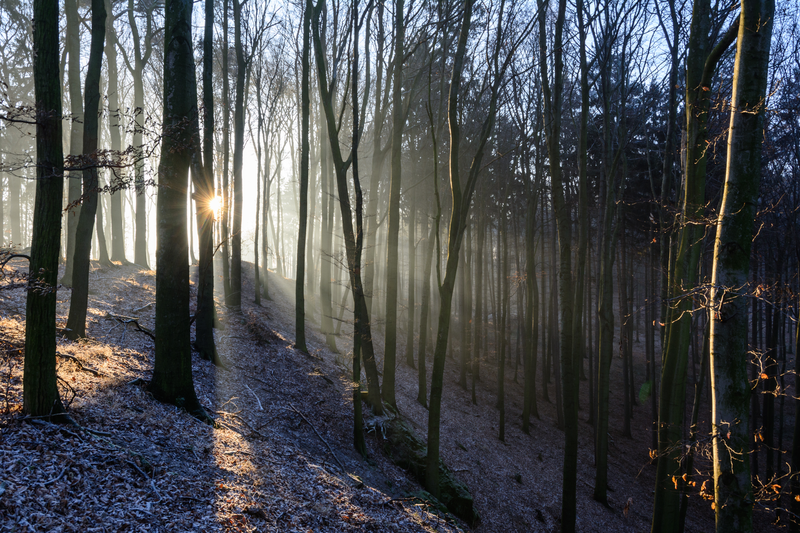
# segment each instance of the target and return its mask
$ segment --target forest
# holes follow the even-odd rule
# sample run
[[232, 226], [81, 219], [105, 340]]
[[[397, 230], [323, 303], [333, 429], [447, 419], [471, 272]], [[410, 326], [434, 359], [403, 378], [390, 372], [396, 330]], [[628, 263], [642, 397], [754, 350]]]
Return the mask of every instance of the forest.
[[797, 380], [800, 302], [800, 7], [796, 0], [289, 0], [1, 0], [0, 22], [0, 531], [311, 531], [800, 532], [800, 397]]

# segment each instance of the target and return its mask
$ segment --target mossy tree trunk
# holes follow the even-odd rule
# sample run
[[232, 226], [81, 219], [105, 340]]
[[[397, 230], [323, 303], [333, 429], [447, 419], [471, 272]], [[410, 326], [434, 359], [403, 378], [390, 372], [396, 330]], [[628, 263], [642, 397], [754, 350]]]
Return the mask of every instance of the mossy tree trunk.
[[770, 47], [775, 9], [775, 0], [742, 0], [734, 74], [725, 181], [715, 240], [711, 300], [713, 306], [710, 339], [710, 361], [712, 369], [712, 419], [716, 529], [718, 533], [751, 532], [753, 499], [749, 460], [750, 443], [749, 424], [750, 385], [747, 370], [747, 295], [742, 293], [748, 286], [751, 244], [760, 182], [765, 100]]
[[[711, 6], [709, 0], [696, 0], [694, 4], [687, 61], [686, 124], [686, 164], [681, 212], [681, 227], [675, 236], [678, 241], [668, 278], [667, 296], [670, 303], [666, 311], [659, 406], [658, 437], [659, 442], [652, 533], [669, 533], [679, 531], [680, 494], [682, 490], [682, 474], [680, 465], [681, 447], [676, 445], [682, 440], [688, 358], [693, 300], [682, 295], [695, 286], [704, 230], [700, 222], [704, 216], [708, 132], [707, 125], [710, 102], [710, 85], [718, 60], [736, 37], [736, 24], [723, 36], [715, 47], [711, 50]], [[673, 475], [679, 480], [677, 490], [674, 485]]]

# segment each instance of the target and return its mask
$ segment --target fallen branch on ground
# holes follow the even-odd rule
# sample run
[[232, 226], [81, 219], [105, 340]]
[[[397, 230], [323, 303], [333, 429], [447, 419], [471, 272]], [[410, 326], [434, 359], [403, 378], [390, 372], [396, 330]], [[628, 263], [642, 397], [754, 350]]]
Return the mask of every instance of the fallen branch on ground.
[[142, 326], [138, 323], [138, 318], [119, 315], [115, 315], [108, 313], [105, 318], [116, 320], [122, 324], [126, 325], [133, 324], [136, 328], [136, 330], [141, 332], [145, 334], [155, 341], [155, 334], [150, 330]]
[[326, 446], [336, 462], [339, 466], [344, 474], [347, 471], [336, 455], [329, 443], [325, 440], [317, 430], [313, 424], [299, 411], [290, 403], [288, 404], [295, 413], [296, 413], [309, 425], [320, 440]]
[[105, 377], [105, 375], [95, 370], [85, 366], [78, 358], [70, 355], [58, 352], [55, 354], [59, 357], [72, 361], [77, 364], [80, 370], [91, 374], [97, 377]]

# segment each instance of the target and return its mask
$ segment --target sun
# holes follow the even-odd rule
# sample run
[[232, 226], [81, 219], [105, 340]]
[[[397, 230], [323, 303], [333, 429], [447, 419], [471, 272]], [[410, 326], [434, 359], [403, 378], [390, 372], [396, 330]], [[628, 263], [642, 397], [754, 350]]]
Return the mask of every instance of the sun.
[[222, 207], [222, 198], [216, 195], [209, 201], [209, 206], [213, 213], [214, 218], [216, 221], [219, 217]]

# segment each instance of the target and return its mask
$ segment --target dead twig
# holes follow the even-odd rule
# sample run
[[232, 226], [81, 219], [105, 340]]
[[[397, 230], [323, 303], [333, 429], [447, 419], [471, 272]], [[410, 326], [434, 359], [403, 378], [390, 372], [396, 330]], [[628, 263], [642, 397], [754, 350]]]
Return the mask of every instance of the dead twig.
[[255, 398], [258, 404], [259, 408], [259, 410], [263, 411], [264, 410], [259, 398], [258, 397], [255, 393], [249, 386], [250, 385], [245, 384], [246, 388], [252, 393]]
[[57, 352], [56, 354], [57, 356], [74, 362], [78, 366], [80, 370], [91, 374], [97, 377], [105, 377], [105, 375], [95, 370], [85, 366], [78, 358], [70, 355]]
[[321, 435], [317, 430], [313, 424], [299, 411], [289, 402], [289, 405], [293, 411], [299, 415], [312, 429], [321, 442], [326, 446], [336, 462], [343, 472], [348, 472], [340, 461], [330, 445]]
[[67, 469], [66, 466], [57, 476], [49, 480], [42, 483], [41, 485], [43, 486], [47, 486], [54, 483], [60, 479], [60, 478], [66, 473]]
[[132, 461], [126, 461], [126, 465], [127, 464], [137, 471], [144, 479], [149, 479], [149, 476], [140, 468]]
[[133, 324], [137, 331], [141, 332], [148, 336], [155, 342], [155, 334], [150, 330], [142, 326], [138, 323], [138, 318], [134, 317], [130, 317], [121, 315], [115, 315], [108, 313], [105, 318], [116, 320], [122, 324], [126, 325], [129, 324]]

